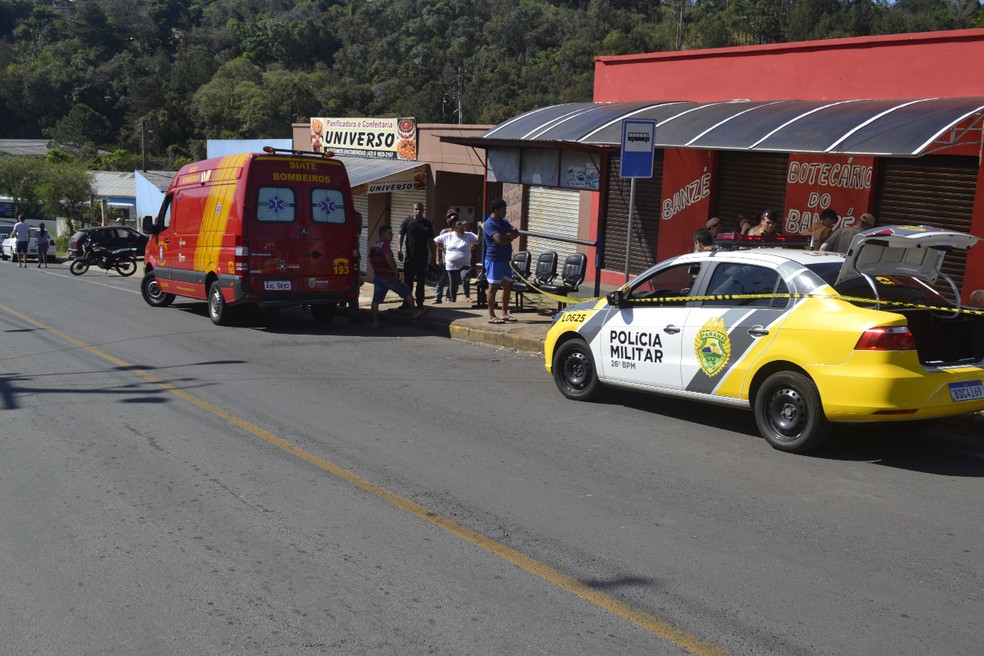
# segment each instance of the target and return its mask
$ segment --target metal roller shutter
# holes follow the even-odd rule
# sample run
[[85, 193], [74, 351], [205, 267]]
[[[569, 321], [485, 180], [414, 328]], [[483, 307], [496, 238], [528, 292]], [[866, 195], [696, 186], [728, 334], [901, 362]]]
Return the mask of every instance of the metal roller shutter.
[[395, 256], [398, 249], [400, 228], [405, 218], [412, 215], [412, 208], [415, 203], [423, 203], [425, 208], [425, 216], [433, 222], [433, 208], [427, 207], [426, 190], [410, 190], [408, 191], [395, 191], [390, 193], [391, 222], [394, 234], [392, 243], [392, 247]]
[[758, 153], [722, 151], [719, 155], [716, 182], [715, 214], [722, 221], [724, 232], [737, 229], [739, 214], [749, 218], [755, 225], [764, 209], [774, 208], [782, 212], [785, 206], [785, 200], [788, 157], [787, 153]]
[[427, 207], [426, 190], [411, 190], [407, 191], [395, 191], [390, 193], [391, 220], [394, 228], [394, 232], [398, 234], [400, 226], [405, 218], [412, 215], [412, 208], [415, 203], [420, 203], [424, 204], [425, 210], [425, 216], [433, 222], [434, 220], [433, 215], [434, 208]]
[[[580, 201], [580, 193], [575, 191], [541, 187], [530, 187], [527, 199], [527, 230], [536, 233], [574, 239], [578, 239], [578, 225]], [[532, 254], [534, 261], [539, 254], [549, 251], [557, 252], [561, 263], [565, 256], [576, 252], [577, 245], [572, 243], [532, 237], [527, 237], [525, 246]]]
[[[875, 206], [876, 225], [907, 224], [919, 224], [969, 233], [971, 224], [979, 162], [975, 157], [928, 156], [917, 159], [879, 159], [878, 183]], [[962, 286], [966, 262], [966, 254], [954, 254], [945, 256], [942, 271], [956, 282], [958, 286]]]
[[[640, 273], [654, 264], [659, 229], [663, 163], [663, 150], [655, 150], [653, 177], [637, 179], [634, 217], [632, 224], [632, 243], [629, 266], [630, 274]], [[621, 178], [619, 155], [617, 149], [610, 157], [609, 168], [606, 229], [603, 268], [615, 271], [624, 271], [626, 246], [628, 231], [628, 209], [630, 197], [630, 179]]]
[[363, 216], [363, 229], [360, 235], [360, 241], [359, 246], [361, 259], [360, 260], [360, 270], [363, 275], [367, 273], [368, 259], [369, 217], [368, 206], [369, 194], [361, 194], [353, 196], [353, 208]]

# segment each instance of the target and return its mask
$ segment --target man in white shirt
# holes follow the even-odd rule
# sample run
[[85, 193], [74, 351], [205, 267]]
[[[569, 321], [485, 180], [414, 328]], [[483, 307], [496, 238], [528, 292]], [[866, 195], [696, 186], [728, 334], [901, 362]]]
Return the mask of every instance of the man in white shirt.
[[27, 267], [26, 260], [30, 238], [30, 227], [26, 222], [24, 215], [20, 214], [17, 219], [17, 223], [14, 225], [12, 233], [16, 239], [15, 253], [18, 259], [18, 267]]

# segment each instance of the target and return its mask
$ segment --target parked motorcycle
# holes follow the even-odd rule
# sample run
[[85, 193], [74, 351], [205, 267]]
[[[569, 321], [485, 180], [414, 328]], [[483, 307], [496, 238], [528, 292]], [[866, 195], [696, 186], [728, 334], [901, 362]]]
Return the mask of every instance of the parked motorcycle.
[[90, 266], [95, 266], [107, 271], [115, 269], [122, 276], [131, 276], [136, 272], [137, 268], [135, 249], [127, 248], [112, 250], [96, 246], [86, 245], [79, 256], [73, 260], [70, 266], [70, 273], [79, 276], [87, 272]]

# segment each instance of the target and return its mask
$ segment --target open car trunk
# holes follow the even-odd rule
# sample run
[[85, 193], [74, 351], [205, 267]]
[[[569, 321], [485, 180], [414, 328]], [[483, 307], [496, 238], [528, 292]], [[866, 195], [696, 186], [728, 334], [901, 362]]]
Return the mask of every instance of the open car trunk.
[[[858, 234], [853, 241], [834, 285], [837, 292], [846, 296], [872, 300], [872, 306], [904, 315], [915, 340], [920, 360], [925, 366], [950, 366], [984, 361], [984, 316], [960, 313], [958, 304], [959, 292], [950, 279], [942, 275], [940, 269], [946, 253], [953, 250], [967, 250], [980, 240], [972, 235], [922, 226], [885, 226], [871, 229]], [[949, 299], [937, 290], [947, 288], [954, 300]]]
[[899, 313], [905, 316], [916, 343], [920, 361], [926, 366], [939, 366], [976, 363], [984, 360], [984, 316], [962, 315], [946, 316], [934, 311], [924, 310], [904, 310]]

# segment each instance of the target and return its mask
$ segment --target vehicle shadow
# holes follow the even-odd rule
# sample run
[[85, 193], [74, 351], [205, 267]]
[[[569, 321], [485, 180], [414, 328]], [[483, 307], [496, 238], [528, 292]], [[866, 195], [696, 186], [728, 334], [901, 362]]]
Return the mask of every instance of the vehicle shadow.
[[[816, 450], [796, 457], [802, 457], [851, 462], [863, 462], [915, 472], [955, 477], [984, 477], [984, 437], [956, 421], [944, 419], [937, 421], [872, 424], [834, 424], [828, 442]], [[771, 448], [760, 436], [750, 411], [667, 397], [659, 397], [640, 392], [608, 390], [602, 402], [617, 403], [629, 408], [692, 423], [698, 426], [720, 429], [758, 440], [762, 449]]]
[[945, 420], [934, 422], [902, 423], [867, 426], [861, 425], [834, 426], [829, 443], [812, 455], [825, 459], [864, 462], [916, 472], [956, 477], [984, 477], [984, 437]]
[[[368, 310], [360, 310], [357, 321], [351, 321], [344, 310], [339, 310], [337, 316], [330, 322], [320, 323], [314, 320], [310, 311], [297, 307], [288, 307], [280, 309], [245, 307], [236, 312], [226, 328], [237, 329], [247, 329], [285, 335], [322, 335], [326, 334], [353, 335], [368, 337], [391, 337], [395, 334], [406, 334], [408, 329], [415, 329], [415, 322], [411, 319], [409, 311], [388, 309], [381, 313], [382, 329], [372, 329]], [[181, 303], [176, 302], [169, 308], [192, 314], [211, 325], [207, 304], [201, 300]]]

